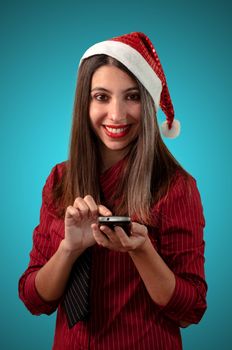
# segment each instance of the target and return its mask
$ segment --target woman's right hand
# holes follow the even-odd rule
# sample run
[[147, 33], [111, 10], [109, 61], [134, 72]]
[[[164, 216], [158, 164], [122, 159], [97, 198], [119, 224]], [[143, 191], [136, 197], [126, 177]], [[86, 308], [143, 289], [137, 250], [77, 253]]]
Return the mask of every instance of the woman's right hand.
[[83, 198], [81, 197], [77, 197], [74, 202], [72, 206], [67, 207], [65, 215], [65, 237], [63, 242], [68, 250], [72, 252], [76, 251], [80, 253], [97, 242], [94, 239], [91, 227], [92, 223], [97, 223], [97, 219], [99, 215], [104, 216], [108, 216], [112, 215], [109, 209], [102, 205], [97, 205], [92, 196], [88, 195]]

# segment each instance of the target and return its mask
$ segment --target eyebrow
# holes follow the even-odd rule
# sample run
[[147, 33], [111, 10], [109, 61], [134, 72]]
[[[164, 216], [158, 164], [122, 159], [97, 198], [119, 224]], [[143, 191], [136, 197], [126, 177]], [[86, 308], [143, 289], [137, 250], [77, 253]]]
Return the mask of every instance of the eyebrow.
[[[91, 92], [98, 90], [96, 91], [102, 91], [110, 93], [112, 93], [111, 91], [103, 87], [96, 87], [92, 89], [91, 88]], [[137, 87], [131, 87], [127, 89], [122, 92], [136, 91], [134, 90], [139, 91], [139, 88]]]

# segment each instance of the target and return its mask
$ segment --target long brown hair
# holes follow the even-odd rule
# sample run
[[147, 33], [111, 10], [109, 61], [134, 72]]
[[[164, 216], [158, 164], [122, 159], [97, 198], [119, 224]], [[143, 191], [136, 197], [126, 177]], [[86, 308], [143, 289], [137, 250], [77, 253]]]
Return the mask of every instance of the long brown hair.
[[88, 194], [92, 195], [97, 203], [101, 203], [100, 187], [99, 180], [99, 170], [97, 166], [100, 159], [96, 137], [90, 126], [89, 113], [90, 95], [92, 76], [97, 69], [104, 65], [113, 65], [124, 71], [136, 81], [140, 92], [142, 110], [140, 132], [137, 138], [132, 145], [129, 153], [126, 158], [125, 167], [119, 182], [117, 192], [120, 196], [120, 202], [114, 210], [114, 215], [128, 215], [132, 216], [136, 213], [137, 220], [146, 224], [150, 224], [152, 220], [150, 213], [151, 206], [166, 194], [176, 170], [178, 169], [187, 174], [171, 154], [165, 145], [160, 134], [156, 116], [154, 103], [149, 93], [138, 80], [125, 66], [115, 59], [106, 55], [95, 55], [84, 60], [79, 69], [74, 106], [69, 155], [69, 159], [66, 164], [66, 170], [64, 174], [62, 182], [58, 185], [54, 192], [55, 199], [59, 201], [60, 215], [64, 215], [65, 210], [68, 205], [72, 205], [77, 196], [83, 197]]

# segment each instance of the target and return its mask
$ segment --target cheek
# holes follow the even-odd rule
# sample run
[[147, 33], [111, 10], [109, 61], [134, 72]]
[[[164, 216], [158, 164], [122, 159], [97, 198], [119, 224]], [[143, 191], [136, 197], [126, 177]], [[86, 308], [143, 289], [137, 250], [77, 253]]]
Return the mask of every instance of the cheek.
[[97, 116], [98, 114], [96, 110], [93, 106], [90, 106], [89, 111], [89, 116], [90, 122], [92, 126], [93, 128], [97, 120]]
[[89, 118], [91, 129], [95, 132], [93, 133], [98, 134], [99, 132], [99, 128], [101, 124], [101, 117], [100, 119], [98, 111], [94, 108], [91, 108], [90, 106], [89, 113]]
[[92, 120], [90, 118], [90, 128], [94, 134], [98, 137], [99, 137], [99, 128], [96, 123]]
[[89, 107], [89, 116], [90, 120], [92, 120], [95, 113], [94, 111], [94, 107], [92, 103], [91, 103]]
[[89, 114], [90, 120], [92, 123], [96, 123], [98, 120], [99, 119], [100, 119], [103, 114], [103, 111], [101, 107], [100, 109], [98, 105], [97, 107], [93, 102], [92, 104], [90, 104], [89, 110]]
[[141, 120], [141, 114], [142, 108], [141, 110], [141, 105], [137, 105], [139, 106], [135, 106], [133, 111], [133, 115], [136, 120], [139, 121]]

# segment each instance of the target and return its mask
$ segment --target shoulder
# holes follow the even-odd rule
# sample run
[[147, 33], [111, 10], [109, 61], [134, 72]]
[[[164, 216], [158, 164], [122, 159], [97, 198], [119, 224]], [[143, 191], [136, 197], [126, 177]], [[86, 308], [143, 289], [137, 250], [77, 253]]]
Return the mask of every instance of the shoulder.
[[165, 197], [166, 200], [171, 197], [175, 197], [175, 198], [180, 196], [191, 197], [193, 196], [197, 189], [197, 185], [196, 181], [194, 177], [188, 173], [184, 171], [177, 170], [175, 174], [174, 174], [167, 192], [167, 194]]
[[179, 169], [175, 171], [167, 189], [166, 193], [155, 205], [153, 209], [155, 211], [162, 209], [170, 209], [168, 210], [174, 209], [178, 206], [195, 205], [201, 207], [201, 200], [199, 192], [195, 178], [184, 170], [179, 170]]
[[196, 180], [190, 174], [178, 170], [173, 176], [166, 194], [161, 198], [159, 202], [154, 205], [152, 212], [153, 226], [158, 226], [162, 232], [169, 230], [183, 229], [191, 232], [194, 230], [199, 233], [205, 225], [204, 213], [200, 195], [197, 186]]
[[61, 184], [66, 172], [67, 165], [67, 161], [65, 161], [60, 163], [59, 163], [52, 167], [52, 168], [46, 180], [45, 184], [43, 188], [42, 197], [43, 195], [43, 200], [47, 203], [49, 203], [50, 202], [52, 197], [53, 197], [53, 193], [60, 184]]
[[54, 188], [57, 184], [61, 182], [64, 175], [66, 171], [67, 163], [66, 161], [59, 163], [54, 166], [53, 167], [50, 172], [46, 180], [45, 187], [49, 187], [50, 189]]
[[172, 182], [166, 196], [163, 198], [162, 205], [162, 213], [165, 213], [164, 217], [168, 216], [171, 221], [180, 220], [180, 218], [183, 223], [186, 220], [190, 222], [199, 223], [203, 226], [204, 225], [203, 208], [201, 199], [200, 195], [195, 178], [187, 173], [183, 173], [178, 171], [173, 178]]

